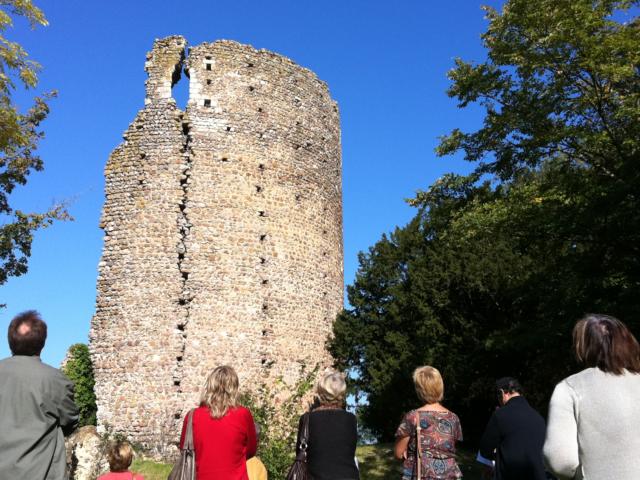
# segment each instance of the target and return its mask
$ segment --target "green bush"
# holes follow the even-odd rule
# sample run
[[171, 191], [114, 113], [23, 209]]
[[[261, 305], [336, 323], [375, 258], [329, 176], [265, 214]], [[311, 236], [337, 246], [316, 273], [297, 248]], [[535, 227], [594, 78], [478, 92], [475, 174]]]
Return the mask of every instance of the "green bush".
[[71, 346], [68, 351], [67, 356], [67, 360], [62, 370], [75, 385], [75, 402], [80, 411], [80, 417], [79, 426], [96, 425], [96, 416], [97, 410], [94, 389], [94, 380], [93, 367], [89, 352], [88, 346], [84, 344], [79, 343]]
[[303, 401], [311, 389], [317, 372], [317, 368], [304, 375], [291, 391], [291, 387], [280, 380], [272, 386], [263, 385], [254, 393], [243, 394], [241, 403], [250, 409], [256, 423], [260, 424], [261, 430], [259, 441], [258, 455], [266, 467], [269, 479], [280, 479], [285, 478], [289, 468], [295, 459], [295, 447], [297, 436], [299, 417], [302, 412]]

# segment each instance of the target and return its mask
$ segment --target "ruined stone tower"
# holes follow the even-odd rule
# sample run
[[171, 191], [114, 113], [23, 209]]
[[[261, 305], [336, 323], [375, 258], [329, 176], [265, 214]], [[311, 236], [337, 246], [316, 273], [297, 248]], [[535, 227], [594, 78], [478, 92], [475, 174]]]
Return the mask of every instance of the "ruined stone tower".
[[[175, 438], [182, 414], [194, 405], [208, 371], [221, 363], [235, 366], [243, 387], [252, 388], [280, 377], [293, 384], [304, 366], [330, 362], [324, 346], [333, 321], [343, 305], [343, 272], [340, 132], [338, 110], [325, 85], [310, 71], [277, 54], [226, 40], [186, 48], [185, 38], [174, 36], [156, 41], [144, 67], [148, 74], [145, 105], [124, 134], [124, 142], [114, 150], [106, 165], [106, 199], [100, 225], [105, 231], [103, 254], [99, 267], [97, 309], [91, 325], [90, 344], [95, 370], [99, 425], [107, 425], [139, 442], [156, 443], [160, 434]], [[189, 78], [189, 96], [186, 111], [179, 110], [170, 93], [183, 71]]]

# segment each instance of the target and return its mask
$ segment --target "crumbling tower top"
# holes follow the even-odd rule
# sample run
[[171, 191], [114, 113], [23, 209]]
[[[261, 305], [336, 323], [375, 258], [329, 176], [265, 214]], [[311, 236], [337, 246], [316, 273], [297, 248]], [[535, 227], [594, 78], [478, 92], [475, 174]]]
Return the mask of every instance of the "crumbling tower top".
[[172, 98], [171, 91], [173, 86], [180, 80], [182, 67], [185, 56], [186, 41], [184, 37], [177, 35], [155, 40], [152, 50], [146, 54], [145, 70], [148, 74], [148, 78], [146, 81], [146, 89], [145, 104], [151, 103], [155, 100], [163, 100]]

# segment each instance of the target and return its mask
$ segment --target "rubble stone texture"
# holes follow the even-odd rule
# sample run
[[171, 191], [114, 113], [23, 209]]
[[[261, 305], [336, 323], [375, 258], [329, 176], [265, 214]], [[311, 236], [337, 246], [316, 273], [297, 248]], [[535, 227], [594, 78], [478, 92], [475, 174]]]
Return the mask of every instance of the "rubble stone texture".
[[[174, 36], [156, 41], [145, 65], [147, 74], [145, 106], [124, 134], [124, 142], [114, 150], [106, 165], [106, 198], [101, 223], [105, 233], [103, 253], [99, 268], [97, 305], [90, 332], [90, 345], [95, 372], [99, 424], [147, 445], [177, 438], [182, 415], [196, 403], [207, 373], [218, 364], [231, 364], [239, 372], [241, 388], [253, 389], [281, 378], [293, 385], [305, 368], [331, 363], [324, 346], [333, 321], [343, 306], [343, 274], [340, 128], [338, 109], [325, 84], [310, 71], [277, 54], [227, 40], [201, 44], [187, 50], [184, 37]], [[189, 78], [189, 98], [185, 112], [178, 109], [170, 91], [183, 71]]]
[[65, 438], [65, 444], [67, 468], [68, 476], [70, 480], [95, 480], [97, 476], [108, 471], [109, 467], [106, 450], [107, 444], [97, 432], [95, 426], [85, 426], [80, 428], [68, 437]]

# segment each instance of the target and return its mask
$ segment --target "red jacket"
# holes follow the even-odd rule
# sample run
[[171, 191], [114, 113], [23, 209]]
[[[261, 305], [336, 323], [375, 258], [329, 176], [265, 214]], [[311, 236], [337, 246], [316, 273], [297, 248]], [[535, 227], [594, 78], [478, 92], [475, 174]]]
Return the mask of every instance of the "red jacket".
[[[249, 410], [241, 406], [229, 410], [222, 418], [216, 419], [212, 418], [209, 409], [205, 407], [199, 407], [194, 411], [193, 420], [193, 430], [196, 464], [196, 476], [198, 480], [248, 480], [246, 465], [246, 460], [254, 456], [256, 452], [256, 436], [253, 418]], [[186, 429], [186, 416], [181, 437], [180, 447], [182, 448]]]

